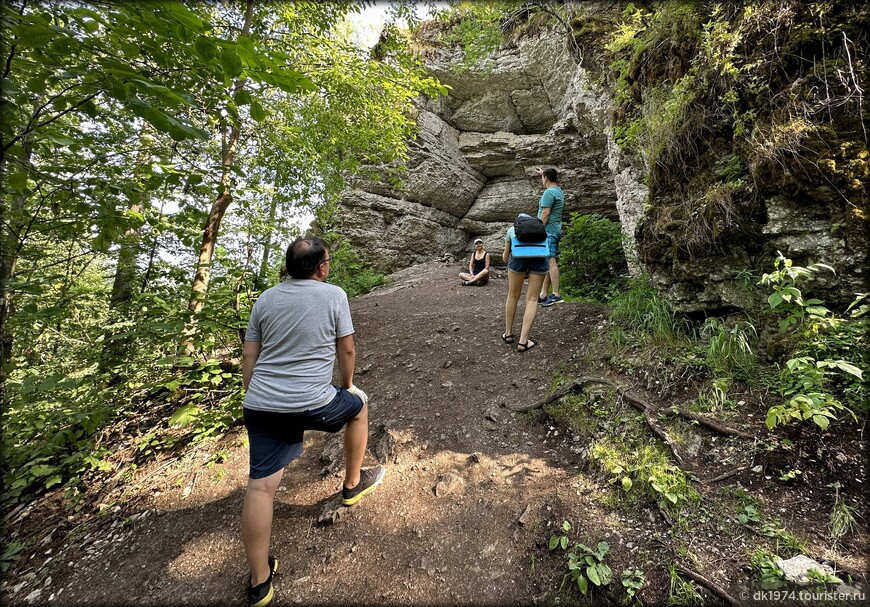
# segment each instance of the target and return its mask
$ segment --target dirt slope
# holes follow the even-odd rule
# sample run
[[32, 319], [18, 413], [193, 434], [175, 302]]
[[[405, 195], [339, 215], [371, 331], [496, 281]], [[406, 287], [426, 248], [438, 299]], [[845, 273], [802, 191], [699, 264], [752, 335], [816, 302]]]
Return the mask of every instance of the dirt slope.
[[[577, 537], [591, 545], [605, 539], [611, 546], [609, 561], [617, 575], [628, 564], [643, 568], [650, 582], [643, 596], [648, 605], [662, 602], [667, 582], [660, 577], [669, 527], [654, 510], [641, 510], [637, 519], [605, 507], [606, 482], [584, 474], [579, 439], [509, 409], [538, 401], [551, 390], [554, 373], [570, 377], [590, 372], [584, 359], [590, 334], [603, 326], [602, 309], [570, 302], [540, 310], [532, 335], [539, 347], [522, 354], [500, 340], [506, 280], [500, 275], [483, 288], [460, 287], [456, 275], [462, 264], [431, 262], [392, 275], [389, 285], [350, 302], [357, 331], [357, 384], [371, 396], [371, 437], [367, 464], [385, 460], [389, 470], [382, 486], [353, 509], [335, 509], [342, 465], [331, 458], [338, 443], [323, 434], [309, 433], [305, 454], [288, 468], [276, 502], [272, 547], [280, 563], [275, 604], [334, 605], [528, 605], [554, 602], [566, 562], [547, 552], [546, 539], [565, 518], [573, 521]], [[141, 494], [112, 515], [96, 519], [59, 545], [51, 541], [16, 568], [2, 590], [5, 604], [95, 605], [243, 605], [247, 572], [238, 527], [247, 470], [245, 434], [241, 429], [207, 452], [201, 450], [172, 465], [140, 471], [135, 483]], [[721, 568], [712, 573], [727, 577], [746, 555], [705, 551], [700, 545], [697, 552]], [[204, 465], [218, 450], [224, 458], [220, 464]]]

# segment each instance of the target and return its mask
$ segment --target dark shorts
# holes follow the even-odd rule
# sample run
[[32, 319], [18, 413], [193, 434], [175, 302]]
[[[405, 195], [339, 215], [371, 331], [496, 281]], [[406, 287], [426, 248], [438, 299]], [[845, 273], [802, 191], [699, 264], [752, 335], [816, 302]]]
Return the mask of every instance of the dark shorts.
[[532, 257], [518, 258], [511, 255], [508, 261], [508, 270], [516, 273], [547, 274], [549, 270], [549, 260], [545, 257]]
[[340, 430], [362, 410], [363, 404], [361, 399], [345, 390], [336, 387], [337, 392], [335, 398], [326, 406], [302, 412], [288, 413], [256, 410], [244, 408], [244, 423], [249, 436], [250, 478], [255, 479], [264, 478], [278, 472], [303, 453], [303, 440], [305, 430], [315, 430], [334, 433]]
[[558, 258], [558, 247], [561, 237], [561, 233], [557, 234], [552, 234], [548, 233], [547, 239], [549, 251], [549, 257], [554, 258]]

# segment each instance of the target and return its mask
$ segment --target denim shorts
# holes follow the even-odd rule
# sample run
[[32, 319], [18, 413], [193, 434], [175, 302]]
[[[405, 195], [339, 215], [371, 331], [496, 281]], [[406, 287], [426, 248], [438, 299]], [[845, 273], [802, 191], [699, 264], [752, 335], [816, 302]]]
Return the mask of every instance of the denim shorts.
[[330, 403], [322, 407], [300, 412], [286, 412], [263, 411], [246, 408], [243, 409], [245, 427], [248, 431], [250, 464], [249, 475], [252, 479], [264, 478], [282, 469], [303, 453], [303, 439], [305, 430], [315, 430], [334, 433], [340, 430], [362, 410], [363, 404], [361, 399], [344, 389], [336, 387], [336, 396]]
[[516, 273], [547, 274], [549, 270], [549, 262], [547, 257], [533, 257], [517, 258], [511, 255], [508, 261], [508, 270]]
[[547, 241], [549, 249], [549, 257], [554, 258], [558, 258], [558, 247], [561, 237], [561, 233], [557, 234], [552, 234], [548, 233], [547, 237]]

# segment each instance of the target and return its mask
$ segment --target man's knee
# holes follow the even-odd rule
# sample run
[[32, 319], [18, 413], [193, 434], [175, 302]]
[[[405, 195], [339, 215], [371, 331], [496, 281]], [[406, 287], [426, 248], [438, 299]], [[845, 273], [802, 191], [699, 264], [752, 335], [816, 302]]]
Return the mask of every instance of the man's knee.
[[282, 469], [268, 476], [261, 478], [250, 478], [249, 476], [247, 490], [253, 493], [270, 495], [274, 496], [281, 481], [283, 474], [283, 467]]
[[351, 421], [362, 420], [367, 420], [368, 410], [367, 402], [364, 402], [362, 407], [358, 413]]

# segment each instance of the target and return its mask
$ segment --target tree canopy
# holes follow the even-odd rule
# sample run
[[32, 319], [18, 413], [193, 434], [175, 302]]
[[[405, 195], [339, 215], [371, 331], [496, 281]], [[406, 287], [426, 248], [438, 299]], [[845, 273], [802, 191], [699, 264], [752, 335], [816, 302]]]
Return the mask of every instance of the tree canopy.
[[[2, 249], [0, 256], [4, 435], [3, 472], [10, 481], [3, 500], [69, 481], [74, 492], [77, 476], [102, 465], [98, 449], [87, 455], [76, 449], [129, 407], [169, 406], [180, 413], [174, 421], [193, 418], [215, 405], [215, 415], [232, 423], [238, 414], [237, 378], [227, 366], [237, 355], [249, 304], [258, 291], [277, 280], [284, 246], [301, 231], [300, 216], [318, 216], [322, 233], [329, 235], [329, 213], [349, 171], [402, 158], [414, 133], [413, 99], [420, 95], [438, 96], [446, 90], [398, 46], [387, 60], [374, 60], [367, 49], [352, 44], [345, 18], [367, 4], [347, 1], [266, 3], [248, 0], [228, 3], [174, 2], [12, 2], [2, 7], [3, 60], [0, 138]], [[397, 3], [393, 14], [408, 16], [408, 3]], [[209, 390], [185, 392], [193, 383]]]

